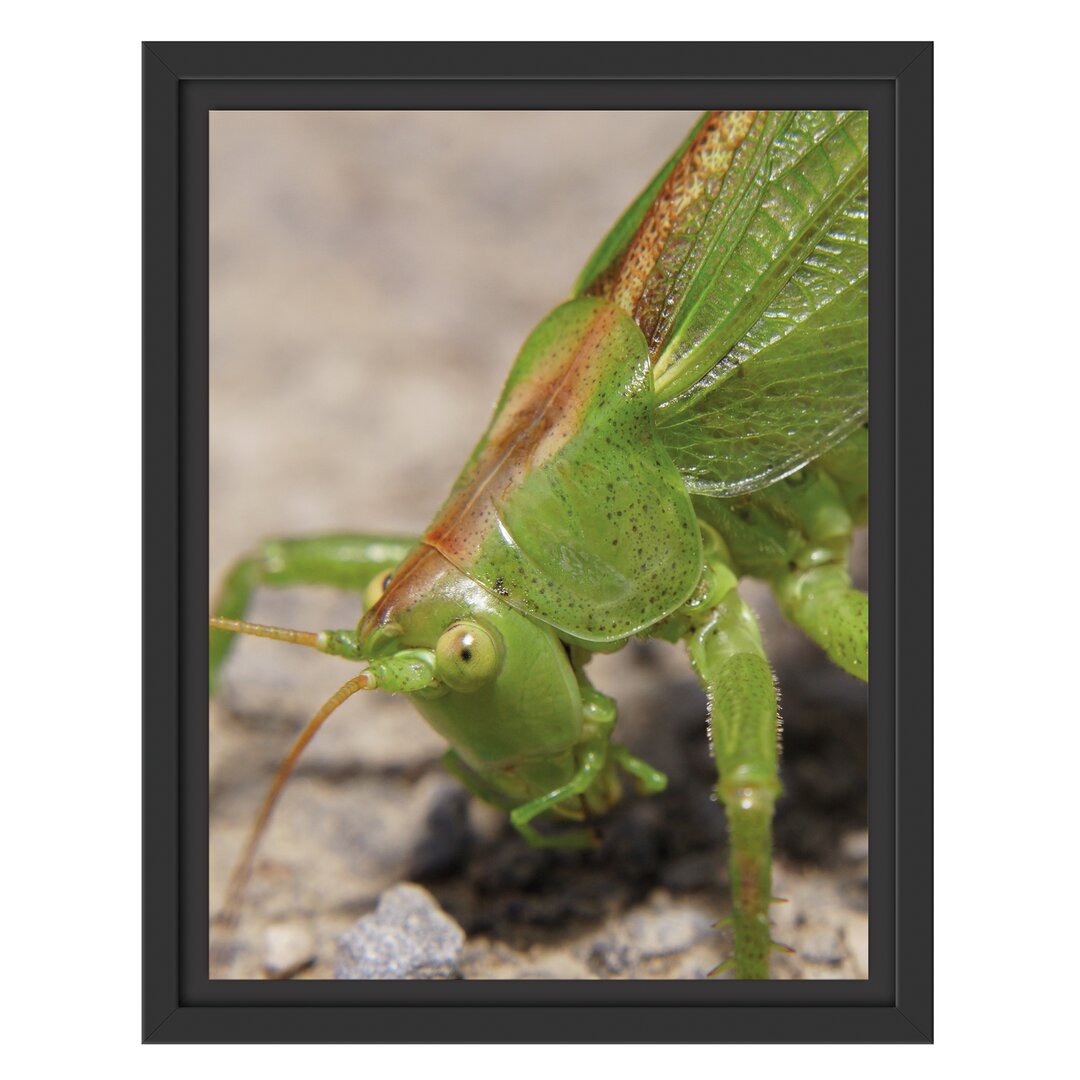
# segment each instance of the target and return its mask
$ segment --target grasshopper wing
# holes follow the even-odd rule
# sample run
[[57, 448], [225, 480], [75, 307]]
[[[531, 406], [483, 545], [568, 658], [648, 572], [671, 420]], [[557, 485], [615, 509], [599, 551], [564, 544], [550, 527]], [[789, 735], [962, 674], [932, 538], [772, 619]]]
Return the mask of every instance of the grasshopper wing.
[[761, 488], [817, 457], [864, 421], [867, 408], [868, 121], [866, 112], [715, 113], [708, 115], [601, 245], [578, 282], [578, 292], [607, 297], [632, 315], [645, 336], [653, 366], [659, 434], [691, 492], [729, 497]]

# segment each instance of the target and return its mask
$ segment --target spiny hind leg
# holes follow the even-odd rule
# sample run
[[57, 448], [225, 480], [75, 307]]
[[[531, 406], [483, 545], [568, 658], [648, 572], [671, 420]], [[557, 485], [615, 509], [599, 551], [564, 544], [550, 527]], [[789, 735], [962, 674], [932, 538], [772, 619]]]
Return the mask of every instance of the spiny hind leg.
[[731, 967], [739, 979], [768, 979], [770, 952], [777, 948], [771, 940], [768, 911], [771, 900], [772, 822], [775, 802], [781, 790], [778, 774], [778, 713], [775, 683], [755, 618], [736, 590], [736, 577], [731, 568], [717, 561], [707, 571], [707, 593], [685, 610], [691, 624], [686, 639], [691, 661], [707, 693], [712, 746], [718, 772], [717, 795], [725, 807], [730, 841], [730, 874], [733, 899], [734, 957], [716, 971]]
[[[255, 552], [235, 563], [229, 571], [211, 608], [211, 614], [234, 620], [244, 620], [255, 590], [261, 586], [330, 585], [347, 591], [362, 592], [379, 571], [392, 569], [402, 561], [416, 542], [409, 538], [360, 534], [338, 534], [311, 538], [269, 540], [261, 544]], [[210, 630], [210, 688], [213, 693], [223, 663], [236, 635], [220, 630]]]

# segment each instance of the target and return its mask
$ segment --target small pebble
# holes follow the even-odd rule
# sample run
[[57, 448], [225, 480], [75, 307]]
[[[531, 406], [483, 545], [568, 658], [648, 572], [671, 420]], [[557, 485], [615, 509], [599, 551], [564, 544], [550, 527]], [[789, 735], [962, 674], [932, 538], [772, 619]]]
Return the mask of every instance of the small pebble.
[[671, 903], [670, 898], [656, 893], [647, 907], [633, 912], [595, 940], [585, 955], [586, 962], [593, 973], [601, 977], [629, 975], [644, 962], [683, 953], [711, 934], [711, 919], [698, 909]]
[[455, 920], [445, 913], [431, 894], [419, 886], [407, 883], [392, 887], [381, 895], [375, 912], [359, 919], [338, 941], [335, 975], [339, 979], [445, 979], [457, 977], [466, 934]]
[[307, 925], [294, 922], [271, 924], [264, 932], [263, 967], [267, 977], [274, 979], [289, 979], [314, 962], [316, 955], [316, 945], [314, 936]]
[[626, 921], [626, 930], [632, 947], [639, 957], [647, 959], [683, 952], [703, 937], [711, 928], [707, 918], [698, 912], [678, 908], [660, 912], [635, 913]]
[[839, 964], [843, 958], [844, 949], [841, 931], [836, 927], [823, 924], [816, 924], [808, 927], [800, 937], [798, 950], [804, 960], [812, 963], [831, 964]]
[[607, 940], [601, 940], [594, 944], [588, 956], [587, 961], [591, 970], [602, 977], [621, 974], [631, 967], [634, 959], [630, 947], [624, 944], [620, 944]]

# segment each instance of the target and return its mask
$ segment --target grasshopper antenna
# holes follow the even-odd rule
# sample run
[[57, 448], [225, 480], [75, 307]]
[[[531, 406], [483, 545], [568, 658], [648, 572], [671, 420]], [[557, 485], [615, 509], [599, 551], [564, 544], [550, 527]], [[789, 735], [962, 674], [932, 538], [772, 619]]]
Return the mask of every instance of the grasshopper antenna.
[[296, 630], [262, 625], [215, 615], [209, 617], [209, 625], [211, 629], [238, 633], [277, 640], [319, 648], [319, 634], [315, 632]]
[[[379, 660], [341, 686], [324, 704], [300, 732], [281, 764], [265, 796], [244, 848], [230, 876], [222, 909], [215, 921], [227, 931], [234, 930], [238, 922], [243, 893], [250, 879], [257, 851], [279, 797], [299, 758], [326, 720], [349, 698], [361, 690], [384, 689], [393, 692], [412, 692], [434, 683], [435, 655], [430, 650], [413, 649]], [[352, 659], [363, 659], [354, 632], [345, 630], [312, 632], [265, 626], [213, 615], [210, 620], [211, 629], [235, 632], [308, 646], [326, 654]]]
[[243, 893], [250, 879], [256, 853], [278, 799], [301, 754], [330, 715], [349, 698], [359, 691], [376, 688], [377, 680], [373, 673], [364, 671], [348, 681], [329, 698], [299, 734], [280, 766], [265, 796], [242, 853], [234, 867], [227, 886], [225, 902], [217, 921], [228, 931], [236, 929]]

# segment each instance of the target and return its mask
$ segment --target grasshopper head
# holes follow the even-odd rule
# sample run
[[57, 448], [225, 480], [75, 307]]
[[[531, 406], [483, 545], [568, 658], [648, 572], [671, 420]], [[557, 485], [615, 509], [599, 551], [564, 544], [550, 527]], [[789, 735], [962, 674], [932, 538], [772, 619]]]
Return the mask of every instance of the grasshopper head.
[[[369, 666], [340, 687], [304, 728], [280, 766], [229, 882], [222, 919], [234, 922], [259, 843], [277, 799], [303, 749], [340, 705], [358, 691], [378, 689], [409, 693], [422, 715], [455, 749], [461, 762], [475, 774], [479, 790], [516, 806], [568, 784], [576, 771], [575, 750], [583, 731], [583, 703], [577, 679], [565, 646], [550, 627], [527, 617], [465, 575], [433, 549], [421, 543], [391, 575], [381, 574], [370, 584], [365, 597], [366, 611], [345, 656], [369, 660]], [[212, 629], [253, 634], [335, 652], [327, 646], [333, 635], [260, 626], [221, 616], [210, 619]]]
[[529, 618], [465, 575], [431, 547], [419, 545], [392, 575], [381, 574], [370, 584], [365, 600], [368, 607], [356, 634], [363, 655], [374, 663], [404, 653], [427, 654], [433, 669], [433, 683], [410, 694], [425, 719], [453, 746], [460, 758], [490, 786], [509, 798], [524, 801], [566, 783], [574, 772], [573, 748], [582, 736], [582, 696], [566, 649], [552, 628]]

